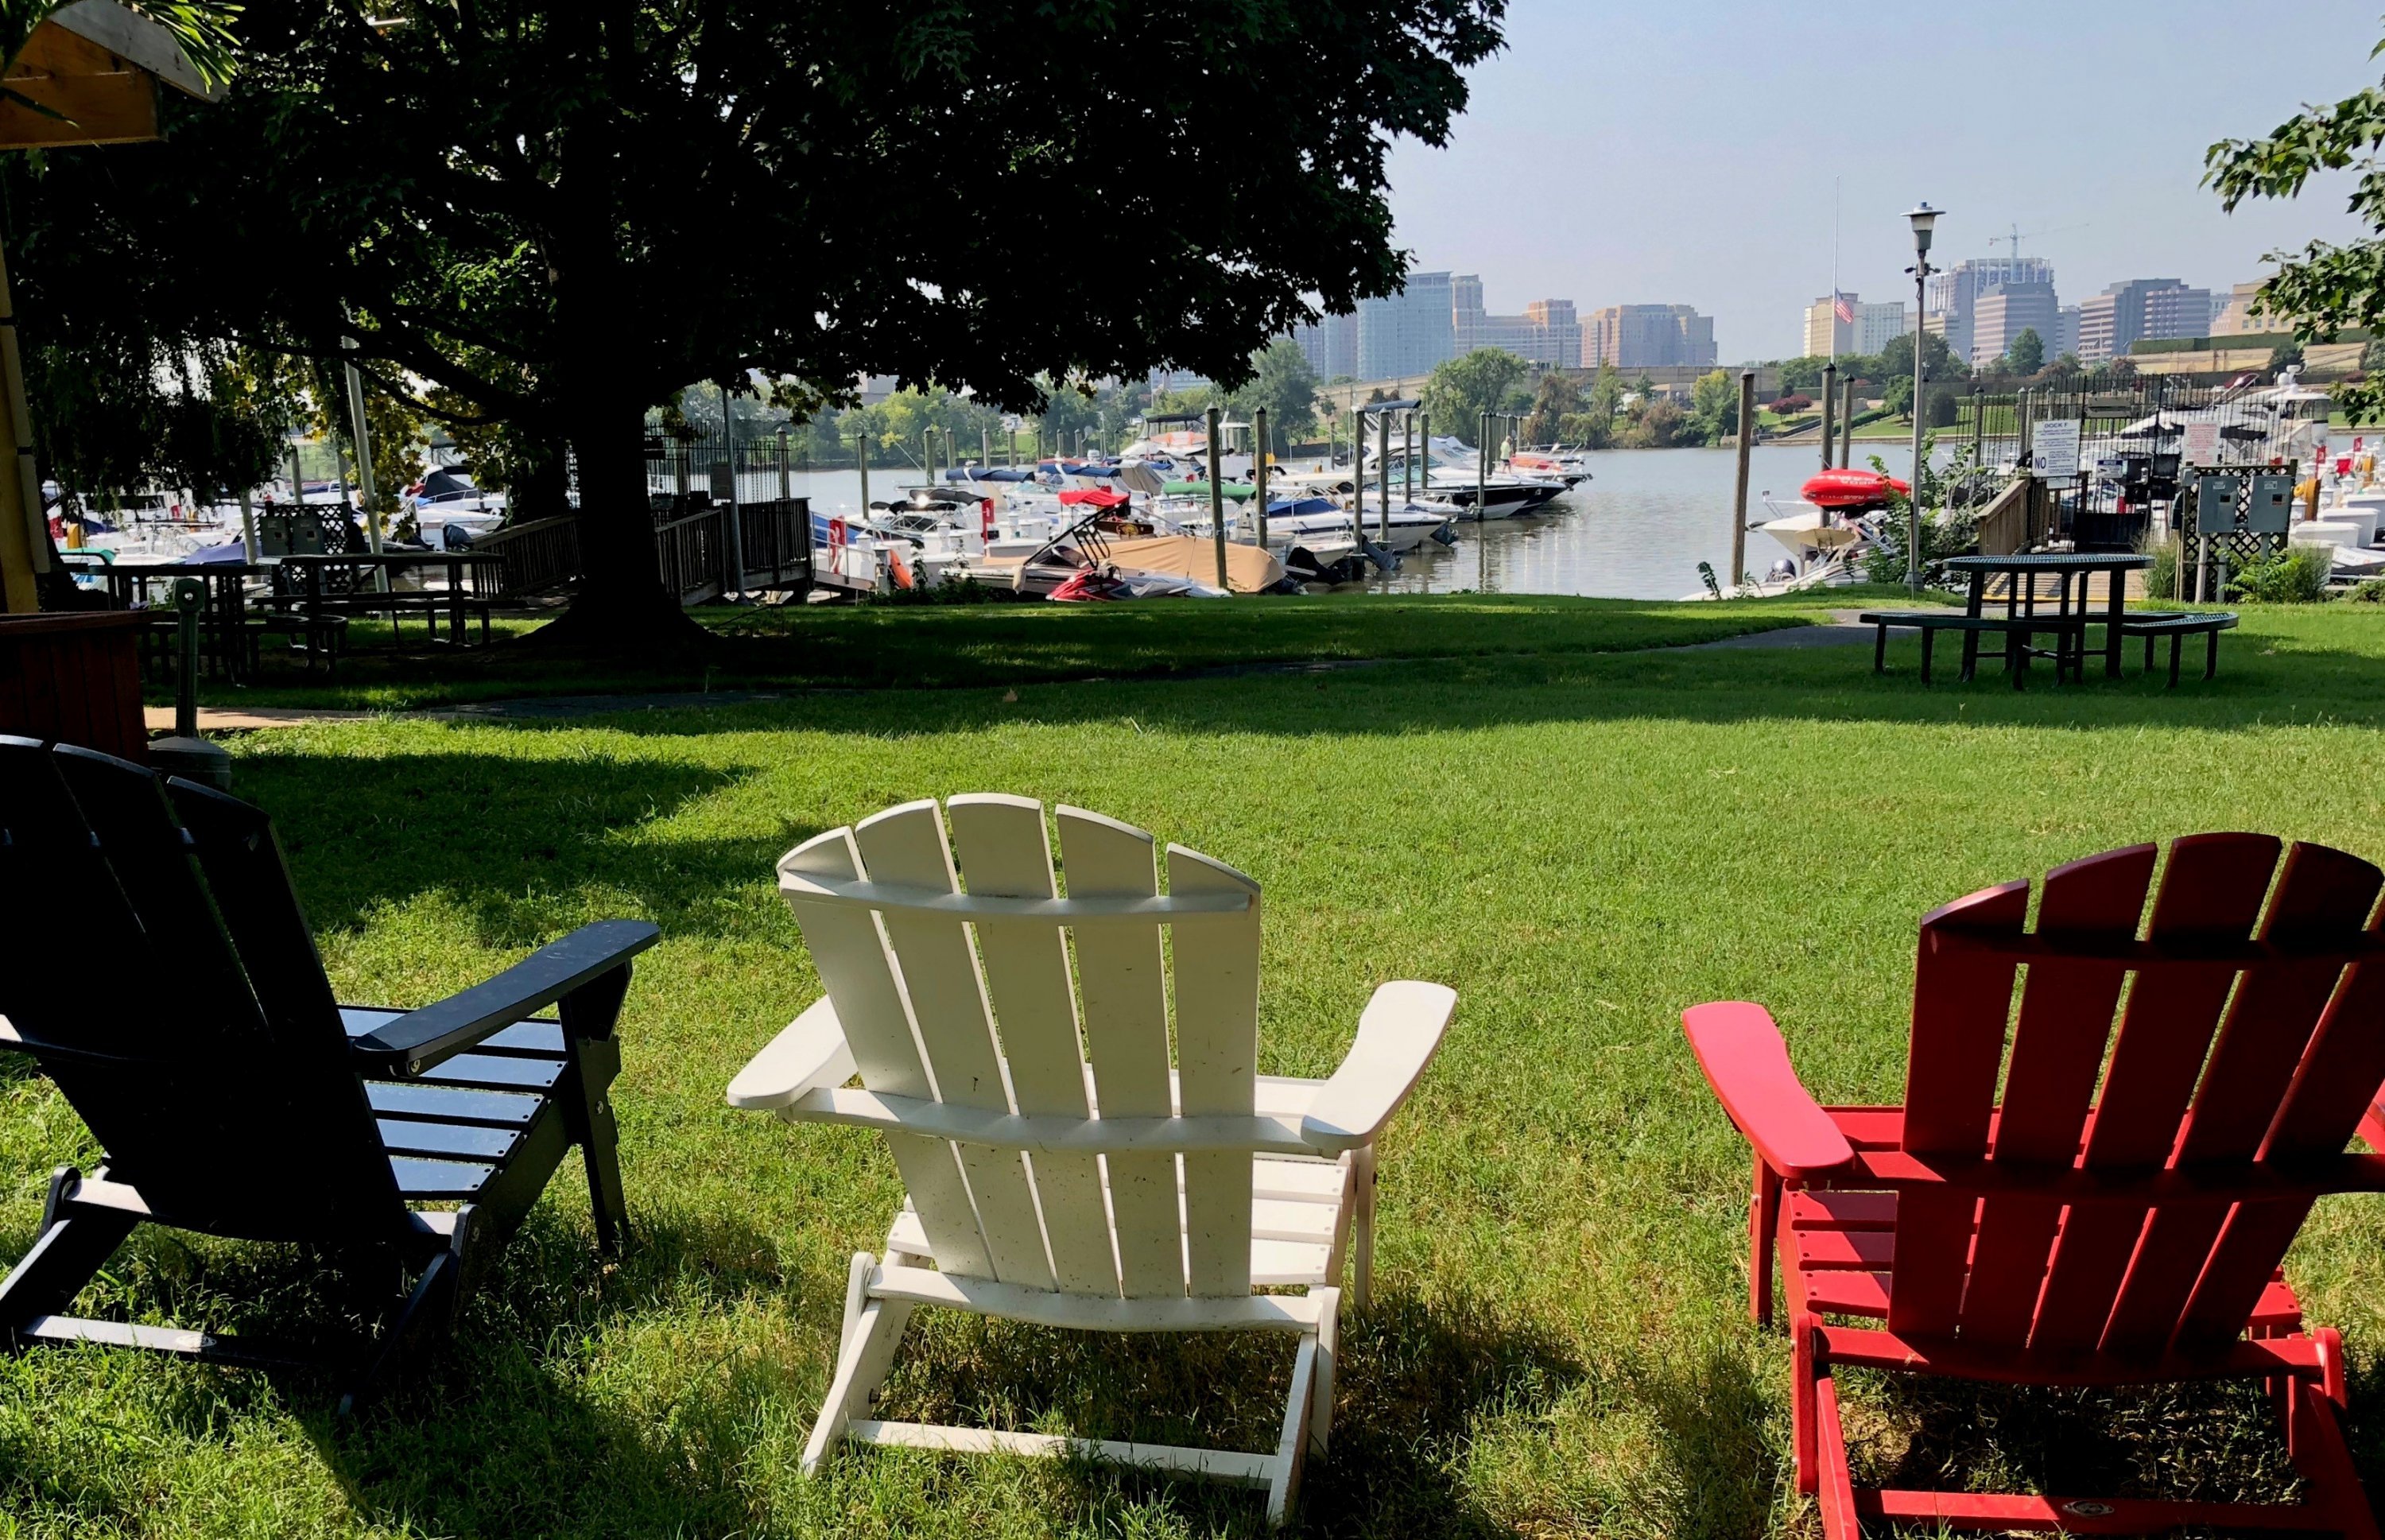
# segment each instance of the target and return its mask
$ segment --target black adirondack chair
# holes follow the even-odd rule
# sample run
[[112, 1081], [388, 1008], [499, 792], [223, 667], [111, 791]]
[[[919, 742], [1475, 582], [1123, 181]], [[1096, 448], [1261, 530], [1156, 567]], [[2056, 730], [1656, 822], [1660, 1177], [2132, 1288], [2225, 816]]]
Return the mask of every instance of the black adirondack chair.
[[[418, 1010], [350, 1008], [336, 1003], [266, 815], [222, 793], [84, 749], [0, 736], [0, 1046], [31, 1055], [74, 1105], [106, 1154], [89, 1176], [65, 1167], [53, 1175], [40, 1238], [0, 1284], [0, 1351], [47, 1342], [103, 1342], [238, 1364], [323, 1363], [326, 1355], [265, 1340], [69, 1317], [62, 1313], [137, 1224], [153, 1223], [232, 1239], [306, 1243], [366, 1267], [400, 1263], [412, 1289], [379, 1337], [331, 1355], [349, 1386], [342, 1410], [389, 1383], [445, 1335], [459, 1297], [531, 1208], [573, 1144], [583, 1151], [599, 1246], [617, 1253], [627, 1223], [608, 1089], [620, 1066], [614, 1028], [631, 977], [630, 959], [659, 939], [653, 924], [616, 920], [586, 925], [478, 986]], [[108, 976], [72, 975], [45, 958], [65, 927], [109, 938]]]

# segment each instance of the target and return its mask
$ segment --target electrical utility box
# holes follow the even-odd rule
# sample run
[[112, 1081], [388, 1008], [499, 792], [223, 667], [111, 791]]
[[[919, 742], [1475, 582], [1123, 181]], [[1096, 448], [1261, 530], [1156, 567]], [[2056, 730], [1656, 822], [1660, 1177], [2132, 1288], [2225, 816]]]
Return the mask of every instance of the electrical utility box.
[[2194, 478], [2194, 515], [2193, 532], [2199, 535], [2232, 533], [2238, 527], [2237, 512], [2243, 487], [2243, 477], [2237, 475], [2206, 473]]
[[2263, 472], [2251, 477], [2251, 495], [2245, 527], [2249, 532], [2284, 534], [2289, 532], [2293, 502], [2295, 480], [2291, 473]]

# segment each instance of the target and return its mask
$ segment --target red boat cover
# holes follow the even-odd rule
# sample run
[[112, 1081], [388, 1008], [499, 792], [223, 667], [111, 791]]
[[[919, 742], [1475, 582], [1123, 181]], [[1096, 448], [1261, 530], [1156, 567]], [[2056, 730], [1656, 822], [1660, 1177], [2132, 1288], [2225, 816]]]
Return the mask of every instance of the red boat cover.
[[1065, 505], [1088, 505], [1103, 508], [1126, 505], [1130, 500], [1127, 494], [1105, 488], [1066, 490], [1059, 495], [1059, 501]]
[[1910, 484], [1875, 470], [1847, 468], [1827, 470], [1805, 481], [1800, 494], [1807, 501], [1824, 508], [1848, 508], [1885, 503], [1891, 492], [1909, 495]]

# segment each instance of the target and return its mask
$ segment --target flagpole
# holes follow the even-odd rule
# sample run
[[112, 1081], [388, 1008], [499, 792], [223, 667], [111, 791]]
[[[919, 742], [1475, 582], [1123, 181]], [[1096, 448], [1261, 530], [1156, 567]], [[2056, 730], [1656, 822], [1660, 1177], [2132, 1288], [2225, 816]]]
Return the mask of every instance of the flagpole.
[[1834, 177], [1833, 207], [1833, 253], [1831, 281], [1831, 297], [1832, 323], [1830, 329], [1830, 362], [1835, 365], [1836, 352], [1837, 312], [1840, 299], [1838, 285], [1840, 280], [1840, 205], [1842, 178]]

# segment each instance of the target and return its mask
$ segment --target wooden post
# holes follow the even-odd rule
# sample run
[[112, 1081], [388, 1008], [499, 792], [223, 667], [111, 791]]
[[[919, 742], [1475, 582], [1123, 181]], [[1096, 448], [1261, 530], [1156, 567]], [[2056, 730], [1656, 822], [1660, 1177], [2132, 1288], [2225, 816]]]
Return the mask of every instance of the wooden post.
[[859, 475], [860, 516], [866, 521], [869, 508], [868, 485], [868, 436], [866, 429], [855, 436], [857, 468]]
[[778, 469], [778, 486], [779, 499], [782, 504], [791, 500], [791, 460], [789, 430], [782, 425], [777, 432], [779, 462]]
[[990, 428], [980, 427], [980, 465], [990, 467], [993, 463], [990, 442]]
[[1358, 546], [1364, 545], [1364, 515], [1366, 504], [1366, 469], [1363, 455], [1365, 425], [1364, 410], [1355, 407], [1354, 398], [1352, 420], [1354, 428], [1351, 458], [1354, 481], [1353, 498], [1351, 505], [1354, 540]]
[[1230, 593], [1227, 559], [1227, 541], [1220, 471], [1219, 409], [1214, 405], [1206, 409], [1207, 465], [1217, 583], [1220, 589]]
[[1752, 448], [1754, 437], [1754, 401], [1755, 371], [1742, 369], [1740, 380], [1738, 432], [1736, 441], [1736, 472], [1731, 548], [1731, 586], [1735, 589], [1744, 576], [1745, 548]]
[[1377, 470], [1379, 485], [1379, 543], [1388, 548], [1390, 540], [1390, 479], [1388, 475], [1388, 461], [1390, 443], [1390, 413], [1380, 411], [1377, 414], [1379, 437]]
[[1256, 408], [1254, 415], [1254, 430], [1256, 446], [1254, 463], [1255, 495], [1257, 542], [1262, 551], [1267, 546], [1268, 462], [1271, 444], [1268, 430], [1267, 408], [1263, 406]]
[[35, 453], [15, 319], [5, 259], [0, 259], [0, 375], [5, 375], [5, 391], [0, 391], [0, 404], [6, 407], [16, 462], [13, 473], [0, 471], [0, 608], [13, 614], [31, 614], [39, 610], [37, 577], [51, 570], [50, 548], [35, 463]]
[[[1834, 411], [1837, 388], [1837, 369], [1834, 361], [1827, 364], [1822, 373], [1821, 393], [1821, 469], [1826, 471], [1831, 468], [1834, 444]], [[1828, 510], [1824, 510], [1824, 523], [1829, 522]]]
[[1488, 594], [1487, 488], [1491, 416], [1487, 409], [1480, 412], [1478, 426], [1477, 500], [1476, 507], [1479, 576], [1477, 591]]
[[258, 548], [251, 489], [243, 485], [239, 491], [238, 499], [241, 509], [243, 550], [243, 559], [253, 565], [258, 560]]
[[1842, 384], [1842, 421], [1840, 452], [1838, 464], [1841, 469], [1850, 467], [1854, 412], [1854, 379], [1851, 374]]

